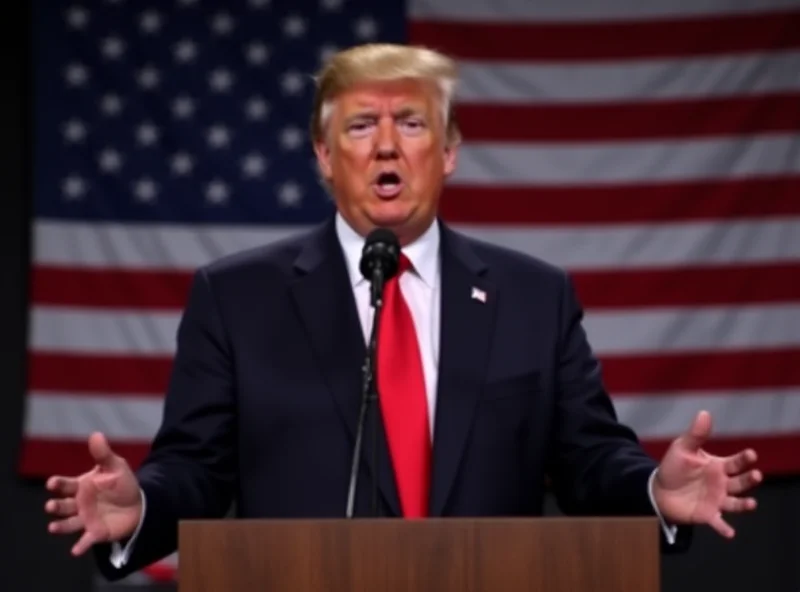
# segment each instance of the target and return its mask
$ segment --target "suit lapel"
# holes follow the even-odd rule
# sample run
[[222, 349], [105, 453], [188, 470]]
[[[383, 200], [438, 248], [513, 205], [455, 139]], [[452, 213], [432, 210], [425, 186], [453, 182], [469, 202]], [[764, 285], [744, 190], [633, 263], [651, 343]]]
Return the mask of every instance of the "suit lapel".
[[441, 332], [440, 355], [433, 451], [430, 512], [433, 517], [442, 514], [458, 470], [487, 368], [498, 293], [486, 275], [487, 268], [463, 239], [442, 225]]
[[[364, 363], [366, 348], [344, 259], [332, 219], [314, 233], [295, 261], [297, 279], [291, 286], [291, 292], [298, 312], [311, 342], [317, 361], [352, 443], [354, 443], [361, 400], [362, 382], [361, 370]], [[382, 428], [379, 424], [379, 441], [378, 460], [380, 471], [379, 485], [385, 500], [394, 513], [399, 513], [399, 505], [387, 449], [383, 442]], [[374, 474], [374, 461], [371, 423], [377, 414], [371, 413], [364, 431], [362, 453], [370, 474]], [[369, 486], [368, 482], [359, 480], [359, 491]], [[370, 497], [359, 495], [363, 500]]]

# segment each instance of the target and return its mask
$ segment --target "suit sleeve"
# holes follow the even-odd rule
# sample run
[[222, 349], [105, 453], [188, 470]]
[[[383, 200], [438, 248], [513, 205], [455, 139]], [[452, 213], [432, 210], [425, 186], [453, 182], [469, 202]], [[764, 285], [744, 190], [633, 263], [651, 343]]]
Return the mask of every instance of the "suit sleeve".
[[[559, 334], [557, 349], [556, 391], [552, 454], [549, 460], [548, 471], [558, 503], [565, 513], [576, 515], [656, 515], [649, 493], [649, 480], [658, 463], [644, 451], [634, 431], [619, 421], [603, 381], [600, 363], [593, 353], [583, 326], [583, 310], [570, 279], [565, 274], [558, 320]], [[663, 548], [674, 551], [683, 549], [689, 543], [692, 528], [681, 526], [675, 544], [669, 544], [662, 533]]]
[[169, 385], [165, 398], [162, 423], [153, 441], [149, 454], [137, 472], [140, 486], [147, 500], [147, 511], [125, 566], [116, 569], [110, 562], [111, 545], [97, 545], [94, 550], [98, 567], [107, 579], [116, 580], [165, 557], [176, 550], [179, 521], [185, 519], [223, 517], [231, 506], [235, 467], [235, 437], [234, 376], [230, 342], [225, 333], [223, 320], [206, 273], [202, 269], [194, 276], [187, 304], [179, 325], [175, 358]]

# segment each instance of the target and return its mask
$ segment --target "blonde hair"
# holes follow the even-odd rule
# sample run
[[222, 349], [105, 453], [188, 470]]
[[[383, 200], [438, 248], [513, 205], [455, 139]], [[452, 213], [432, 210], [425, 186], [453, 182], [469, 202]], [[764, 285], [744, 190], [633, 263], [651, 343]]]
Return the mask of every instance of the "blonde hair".
[[454, 96], [457, 79], [457, 68], [454, 60], [443, 54], [424, 47], [382, 43], [376, 43], [357, 46], [334, 54], [324, 65], [315, 78], [316, 86], [310, 128], [312, 143], [323, 139], [325, 127], [332, 111], [334, 102], [337, 95], [357, 84], [367, 82], [395, 81], [405, 79], [418, 79], [434, 82], [441, 93], [442, 116], [446, 131], [446, 143], [451, 146], [461, 142], [461, 134], [454, 116]]

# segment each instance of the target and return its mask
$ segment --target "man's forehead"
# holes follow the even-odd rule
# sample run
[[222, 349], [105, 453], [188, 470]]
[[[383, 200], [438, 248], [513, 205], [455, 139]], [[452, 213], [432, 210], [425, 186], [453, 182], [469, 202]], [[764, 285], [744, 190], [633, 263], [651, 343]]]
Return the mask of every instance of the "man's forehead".
[[431, 103], [436, 99], [435, 90], [431, 85], [416, 81], [399, 81], [395, 82], [378, 82], [358, 85], [344, 91], [339, 97], [341, 103], [354, 107], [374, 107], [380, 105], [413, 105], [420, 108]]

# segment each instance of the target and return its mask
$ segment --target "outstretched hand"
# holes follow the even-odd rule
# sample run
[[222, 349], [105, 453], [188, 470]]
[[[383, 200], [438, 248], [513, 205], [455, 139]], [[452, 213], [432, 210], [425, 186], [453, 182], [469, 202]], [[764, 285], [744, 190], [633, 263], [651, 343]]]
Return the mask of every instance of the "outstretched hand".
[[46, 501], [45, 510], [57, 519], [49, 523], [48, 529], [51, 533], [68, 534], [82, 531], [82, 535], [72, 548], [72, 554], [76, 556], [82, 555], [95, 543], [123, 540], [133, 534], [140, 520], [142, 508], [138, 482], [125, 459], [113, 453], [104, 435], [95, 432], [88, 440], [89, 451], [96, 464], [93, 469], [77, 477], [54, 476], [48, 479], [46, 487], [55, 497]]
[[753, 468], [758, 457], [753, 449], [747, 449], [730, 456], [722, 457], [712, 455], [701, 449], [711, 434], [711, 417], [707, 411], [699, 412], [688, 431], [673, 441], [659, 466], [653, 486], [653, 492], [656, 504], [666, 520], [678, 524], [708, 524], [723, 537], [732, 538], [736, 532], [723, 517], [723, 513], [738, 513], [755, 510], [757, 504], [754, 498], [741, 496], [763, 480], [761, 472]]

